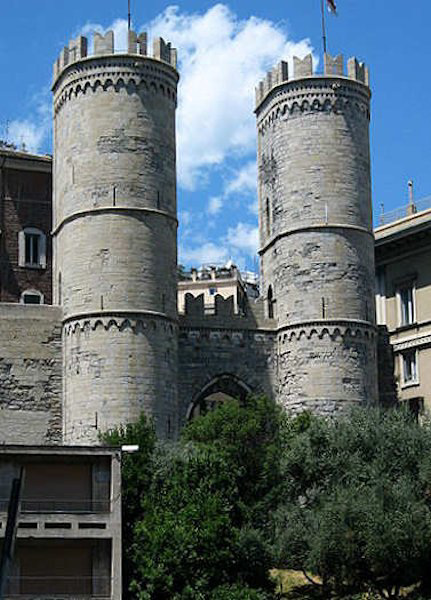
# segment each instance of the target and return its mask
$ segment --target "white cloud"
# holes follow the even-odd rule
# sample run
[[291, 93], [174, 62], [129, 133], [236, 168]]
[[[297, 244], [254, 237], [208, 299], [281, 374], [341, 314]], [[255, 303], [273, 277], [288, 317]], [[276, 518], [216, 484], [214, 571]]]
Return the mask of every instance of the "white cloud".
[[229, 227], [226, 235], [222, 236], [217, 243], [211, 242], [204, 242], [194, 247], [182, 246], [180, 249], [180, 263], [191, 265], [198, 267], [204, 264], [213, 264], [218, 265], [223, 264], [230, 260], [235, 264], [241, 268], [245, 268], [246, 264], [256, 257], [258, 246], [258, 227], [248, 223], [240, 222], [234, 227]]
[[52, 112], [48, 89], [44, 89], [40, 94], [36, 95], [33, 99], [32, 104], [37, 106], [35, 112], [28, 118], [22, 120], [18, 119], [12, 120], [8, 125], [8, 131], [7, 140], [13, 143], [20, 149], [24, 147], [28, 151], [34, 153], [39, 153], [44, 146], [49, 146], [49, 139], [51, 134], [52, 122]]
[[226, 246], [221, 245], [217, 245], [211, 242], [208, 242], [194, 248], [180, 247], [180, 258], [179, 262], [183, 264], [183, 262], [199, 266], [203, 264], [219, 264], [225, 262], [228, 258], [228, 250]]
[[257, 168], [256, 161], [254, 160], [248, 162], [235, 172], [231, 178], [227, 182], [225, 186], [225, 194], [228, 195], [238, 194], [243, 195], [251, 195], [256, 196], [257, 192]]
[[217, 196], [210, 198], [209, 202], [208, 203], [207, 210], [208, 214], [212, 215], [216, 215], [221, 209], [223, 205], [223, 201], [221, 197]]
[[116, 19], [113, 23], [106, 28], [99, 24], [93, 23], [88, 23], [80, 29], [76, 35], [88, 36], [89, 46], [88, 51], [90, 55], [94, 52], [93, 36], [94, 31], [104, 36], [111, 29], [114, 33], [114, 39], [115, 51], [119, 52], [128, 50], [128, 23], [126, 19]]
[[241, 222], [239, 222], [236, 226], [228, 229], [226, 240], [227, 244], [240, 252], [253, 257], [257, 254], [259, 238], [259, 234], [257, 226]]
[[301, 57], [311, 51], [310, 43], [307, 39], [297, 43], [288, 40], [285, 31], [270, 21], [251, 17], [242, 21], [226, 5], [217, 4], [205, 12], [191, 14], [181, 13], [178, 7], [170, 6], [150, 24], [151, 30], [171, 41], [179, 49], [180, 69], [181, 73], [178, 113], [178, 173], [180, 186], [193, 190], [205, 176], [208, 168], [220, 164], [233, 153], [243, 155], [255, 150], [255, 122], [253, 113], [254, 89], [267, 70], [272, 67], [282, 58], [291, 60], [294, 54]]

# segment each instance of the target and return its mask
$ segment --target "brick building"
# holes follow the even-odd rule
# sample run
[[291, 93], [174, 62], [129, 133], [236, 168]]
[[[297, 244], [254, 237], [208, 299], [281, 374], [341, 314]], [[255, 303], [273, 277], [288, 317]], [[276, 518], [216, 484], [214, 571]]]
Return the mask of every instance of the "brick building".
[[52, 224], [52, 158], [47, 156], [38, 156], [18, 151], [0, 144], [0, 301], [29, 304], [52, 304], [52, 278], [51, 239], [50, 235]]

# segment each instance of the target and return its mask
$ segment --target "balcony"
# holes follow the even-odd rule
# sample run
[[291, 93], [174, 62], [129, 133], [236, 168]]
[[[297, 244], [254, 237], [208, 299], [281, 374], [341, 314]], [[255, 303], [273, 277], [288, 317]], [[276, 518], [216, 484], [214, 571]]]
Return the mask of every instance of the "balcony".
[[112, 579], [108, 577], [92, 577], [26, 576], [9, 577], [5, 598], [9, 600], [17, 598], [31, 600], [43, 600], [84, 599], [90, 599], [109, 600], [111, 596]]
[[[110, 500], [85, 499], [80, 500], [76, 499], [71, 500], [65, 499], [54, 499], [48, 498], [44, 499], [38, 498], [36, 499], [26, 498], [21, 501], [21, 513], [52, 513], [91, 514], [93, 513], [98, 514], [109, 513], [111, 510], [111, 504]], [[0, 513], [8, 511], [9, 498], [0, 498]]]

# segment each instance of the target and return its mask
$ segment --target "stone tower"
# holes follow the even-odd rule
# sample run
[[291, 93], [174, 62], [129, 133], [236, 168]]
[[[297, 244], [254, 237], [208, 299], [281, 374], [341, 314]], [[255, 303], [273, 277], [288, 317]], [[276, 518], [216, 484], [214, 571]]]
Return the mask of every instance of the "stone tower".
[[79, 37], [64, 48], [54, 67], [54, 252], [54, 300], [63, 307], [63, 373], [64, 441], [81, 444], [97, 442], [99, 434], [112, 426], [135, 421], [143, 410], [152, 417], [159, 437], [175, 437], [177, 428], [177, 338], [176, 270], [177, 254], [175, 110], [178, 76], [176, 69], [176, 51], [160, 38], [154, 41], [153, 57], [147, 56], [147, 35], [129, 32], [128, 51], [121, 54], [115, 53], [113, 31], [103, 36], [95, 34], [93, 56], [87, 56], [87, 38]]
[[307, 409], [319, 414], [333, 414], [353, 403], [375, 401], [377, 397], [376, 344], [374, 305], [374, 249], [372, 227], [369, 138], [370, 96], [368, 69], [354, 59], [348, 60], [348, 74], [344, 75], [342, 55], [335, 58], [325, 55], [324, 75], [313, 75], [311, 54], [302, 60], [294, 58], [294, 76], [289, 79], [287, 63], [281, 62], [256, 89], [258, 140], [260, 239], [262, 286], [268, 316], [277, 320], [278, 398], [289, 411], [295, 413]]

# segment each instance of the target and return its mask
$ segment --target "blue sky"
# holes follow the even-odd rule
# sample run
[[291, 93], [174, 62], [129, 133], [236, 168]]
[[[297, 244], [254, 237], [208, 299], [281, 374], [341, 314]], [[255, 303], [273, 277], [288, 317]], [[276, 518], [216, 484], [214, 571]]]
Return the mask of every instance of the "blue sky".
[[[178, 114], [178, 188], [180, 261], [186, 265], [233, 260], [242, 267], [254, 268], [257, 237], [255, 175], [254, 86], [266, 70], [280, 59], [311, 52], [321, 63], [320, 0], [249, 1], [237, 0], [225, 3], [186, 1], [178, 5], [132, 0], [133, 28], [165, 36], [178, 46], [182, 78]], [[373, 95], [371, 137], [374, 214], [379, 215], [381, 203], [387, 211], [407, 202], [407, 179], [414, 179], [416, 198], [431, 195], [431, 122], [428, 109], [431, 87], [429, 74], [431, 6], [430, 0], [337, 0], [339, 17], [327, 15], [329, 49], [332, 54], [342, 52], [346, 58], [355, 55], [370, 66]], [[127, 0], [9, 0], [3, 0], [0, 24], [0, 73], [2, 84], [0, 119], [0, 137], [26, 144], [32, 151], [51, 152], [50, 108], [50, 83], [53, 61], [69, 38], [82, 31], [104, 30], [113, 26], [118, 35], [116, 45], [121, 46], [126, 27]]]

